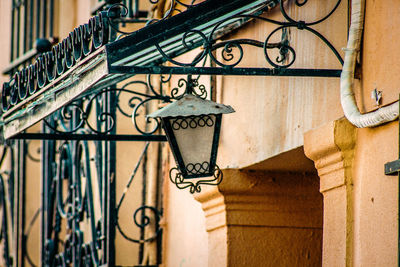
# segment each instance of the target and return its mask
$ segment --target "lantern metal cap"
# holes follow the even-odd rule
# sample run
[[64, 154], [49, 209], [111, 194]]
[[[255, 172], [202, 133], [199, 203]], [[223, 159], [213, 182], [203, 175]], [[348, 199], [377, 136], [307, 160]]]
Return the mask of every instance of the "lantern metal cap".
[[236, 112], [231, 106], [227, 105], [220, 104], [209, 100], [205, 100], [199, 97], [190, 94], [186, 94], [180, 99], [148, 115], [147, 117], [155, 118], [174, 117], [183, 117], [204, 115], [213, 114], [223, 114]]

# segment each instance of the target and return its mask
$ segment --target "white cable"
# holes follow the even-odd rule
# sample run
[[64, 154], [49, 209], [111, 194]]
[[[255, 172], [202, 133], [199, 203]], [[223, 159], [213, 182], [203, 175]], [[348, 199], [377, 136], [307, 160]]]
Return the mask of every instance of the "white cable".
[[359, 128], [370, 127], [374, 127], [383, 124], [383, 123], [395, 120], [399, 114], [399, 103], [397, 102], [369, 113], [361, 114], [357, 106], [353, 90], [354, 74], [357, 56], [360, 49], [364, 18], [365, 0], [352, 0], [352, 7], [351, 22], [348, 41], [346, 50], [344, 48], [345, 54], [343, 68], [342, 70], [340, 83], [341, 95], [341, 104], [346, 118], [355, 126]]

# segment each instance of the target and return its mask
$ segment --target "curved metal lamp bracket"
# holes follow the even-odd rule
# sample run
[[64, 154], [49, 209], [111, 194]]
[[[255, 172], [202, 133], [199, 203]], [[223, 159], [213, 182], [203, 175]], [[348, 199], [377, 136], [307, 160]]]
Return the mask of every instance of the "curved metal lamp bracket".
[[223, 174], [219, 167], [216, 164], [213, 176], [210, 178], [205, 179], [201, 178], [194, 179], [192, 178], [184, 178], [183, 176], [180, 172], [178, 168], [172, 168], [169, 173], [170, 181], [176, 185], [178, 189], [184, 189], [189, 188], [191, 194], [192, 193], [200, 193], [201, 191], [201, 185], [205, 185], [216, 186], [220, 184], [222, 182], [223, 178]]

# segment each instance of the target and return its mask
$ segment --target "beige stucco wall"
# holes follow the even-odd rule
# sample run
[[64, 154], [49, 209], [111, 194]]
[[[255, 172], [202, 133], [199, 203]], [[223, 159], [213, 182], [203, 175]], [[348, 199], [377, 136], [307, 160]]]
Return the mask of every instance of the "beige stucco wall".
[[[0, 32], [1, 36], [3, 36], [6, 38], [0, 38], [0, 46], [2, 53], [0, 53], [0, 69], [3, 70], [8, 64], [10, 60], [10, 54], [6, 52], [10, 51], [10, 40], [9, 38], [11, 29], [9, 26], [11, 22], [10, 12], [11, 8], [11, 1], [1, 1], [0, 4], [0, 13], [2, 14], [6, 14], [0, 17]], [[0, 82], [2, 83], [8, 79], [2, 75], [0, 75]]]
[[[398, 193], [398, 176], [384, 176], [384, 163], [398, 159], [398, 121], [372, 129], [359, 129], [358, 134], [354, 168], [354, 199], [355, 203], [354, 210], [354, 243], [355, 247], [354, 258], [355, 264], [361, 266], [393, 266], [397, 265]], [[398, 63], [400, 59], [400, 51], [398, 45], [400, 41], [398, 25], [400, 19], [399, 15], [400, 5], [398, 1], [367, 1], [364, 37], [362, 51], [362, 62], [361, 82], [358, 88], [358, 101], [360, 109], [366, 111], [376, 109], [375, 101], [370, 97], [371, 91], [375, 88], [383, 93], [382, 103], [384, 106], [399, 99], [400, 67]]]
[[164, 266], [200, 267], [207, 266], [208, 262], [208, 238], [206, 230], [204, 213], [199, 202], [198, 203], [188, 191], [179, 190], [168, 179], [164, 184], [165, 188], [166, 200], [164, 206], [164, 227], [163, 258], [163, 262]]
[[[398, 120], [381, 126], [369, 129], [357, 129], [354, 141], [353, 155], [345, 154], [346, 149], [336, 148], [342, 151], [342, 160], [333, 160], [333, 154], [322, 152], [316, 157], [311, 153], [307, 153], [316, 161], [316, 165], [322, 181], [329, 181], [329, 190], [321, 186], [324, 193], [324, 213], [331, 217], [324, 222], [324, 244], [328, 242], [324, 251], [324, 266], [353, 266], [397, 266], [398, 224], [398, 176], [385, 176], [384, 171], [384, 163], [398, 159]], [[399, 18], [398, 13], [400, 5], [397, 1], [374, 1], [366, 0], [366, 16], [360, 70], [360, 79], [355, 81], [355, 87], [357, 102], [361, 112], [377, 109], [375, 102], [371, 97], [371, 90], [376, 89], [383, 92], [382, 106], [397, 101], [399, 92], [398, 85], [398, 79], [400, 52], [398, 48], [399, 36], [396, 22]], [[333, 128], [328, 132], [326, 124], [311, 130], [305, 136], [307, 143], [305, 148], [309, 152], [314, 147], [322, 151], [326, 151], [329, 135], [339, 138], [340, 134]], [[349, 171], [338, 172], [342, 167], [338, 167], [338, 163], [343, 164], [343, 168]], [[333, 182], [333, 177], [344, 180], [341, 183]]]
[[[303, 145], [303, 133], [324, 123], [343, 116], [339, 101], [339, 78], [285, 77], [234, 77], [224, 76], [218, 79], [218, 101], [231, 105], [235, 108], [236, 113], [224, 116], [220, 145], [219, 162], [222, 167], [237, 168], [242, 168]], [[291, 44], [295, 48], [297, 58], [293, 68], [323, 68], [340, 69], [340, 64], [328, 48], [317, 38], [308, 32], [292, 28], [291, 33]], [[347, 23], [347, 10], [346, 3], [342, 3], [333, 16], [317, 28], [336, 48], [341, 53], [341, 48], [345, 46]], [[313, 20], [322, 17], [331, 8], [334, 1], [330, 1], [328, 5], [318, 0], [316, 5], [312, 3], [301, 8], [291, 8], [288, 13], [297, 18]], [[248, 37], [263, 41], [276, 26], [263, 22], [247, 25], [233, 37], [238, 38]], [[250, 48], [245, 51], [244, 65], [258, 67], [267, 66], [262, 49]], [[282, 20], [280, 16], [274, 12], [270, 18]]]
[[357, 266], [396, 266], [397, 262], [397, 234], [398, 212], [397, 202], [398, 196], [398, 176], [385, 176], [383, 167], [385, 163], [392, 161], [398, 158], [397, 144], [398, 142], [398, 122], [394, 122], [387, 125], [374, 129], [359, 129], [358, 134], [357, 145], [355, 158], [354, 181], [354, 244], [355, 248], [354, 261]]
[[382, 1], [376, 1], [366, 0], [366, 6], [365, 21], [362, 52], [362, 71], [361, 75], [362, 87], [361, 92], [363, 93], [359, 97], [359, 107], [363, 110], [370, 110], [376, 108], [375, 102], [371, 97], [371, 91], [376, 89], [383, 92], [382, 105], [386, 105], [399, 99], [399, 91], [400, 75], [399, 77], [400, 66], [398, 63], [400, 59], [400, 54], [398, 45], [400, 38], [398, 33], [399, 31], [398, 26], [400, 21], [399, 12], [400, 5], [398, 1], [394, 0]]

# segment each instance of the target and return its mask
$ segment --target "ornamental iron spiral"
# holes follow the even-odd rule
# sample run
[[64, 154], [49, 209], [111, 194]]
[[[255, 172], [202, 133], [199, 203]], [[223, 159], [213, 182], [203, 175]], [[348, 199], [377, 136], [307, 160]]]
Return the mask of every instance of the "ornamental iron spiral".
[[189, 188], [190, 193], [200, 193], [201, 191], [201, 185], [217, 185], [221, 183], [223, 178], [223, 174], [219, 167], [216, 164], [215, 169], [212, 178], [208, 179], [200, 179], [196, 181], [197, 180], [189, 179], [185, 179], [182, 175], [178, 168], [172, 168], [169, 173], [170, 181], [176, 185], [178, 189], [184, 189]]

